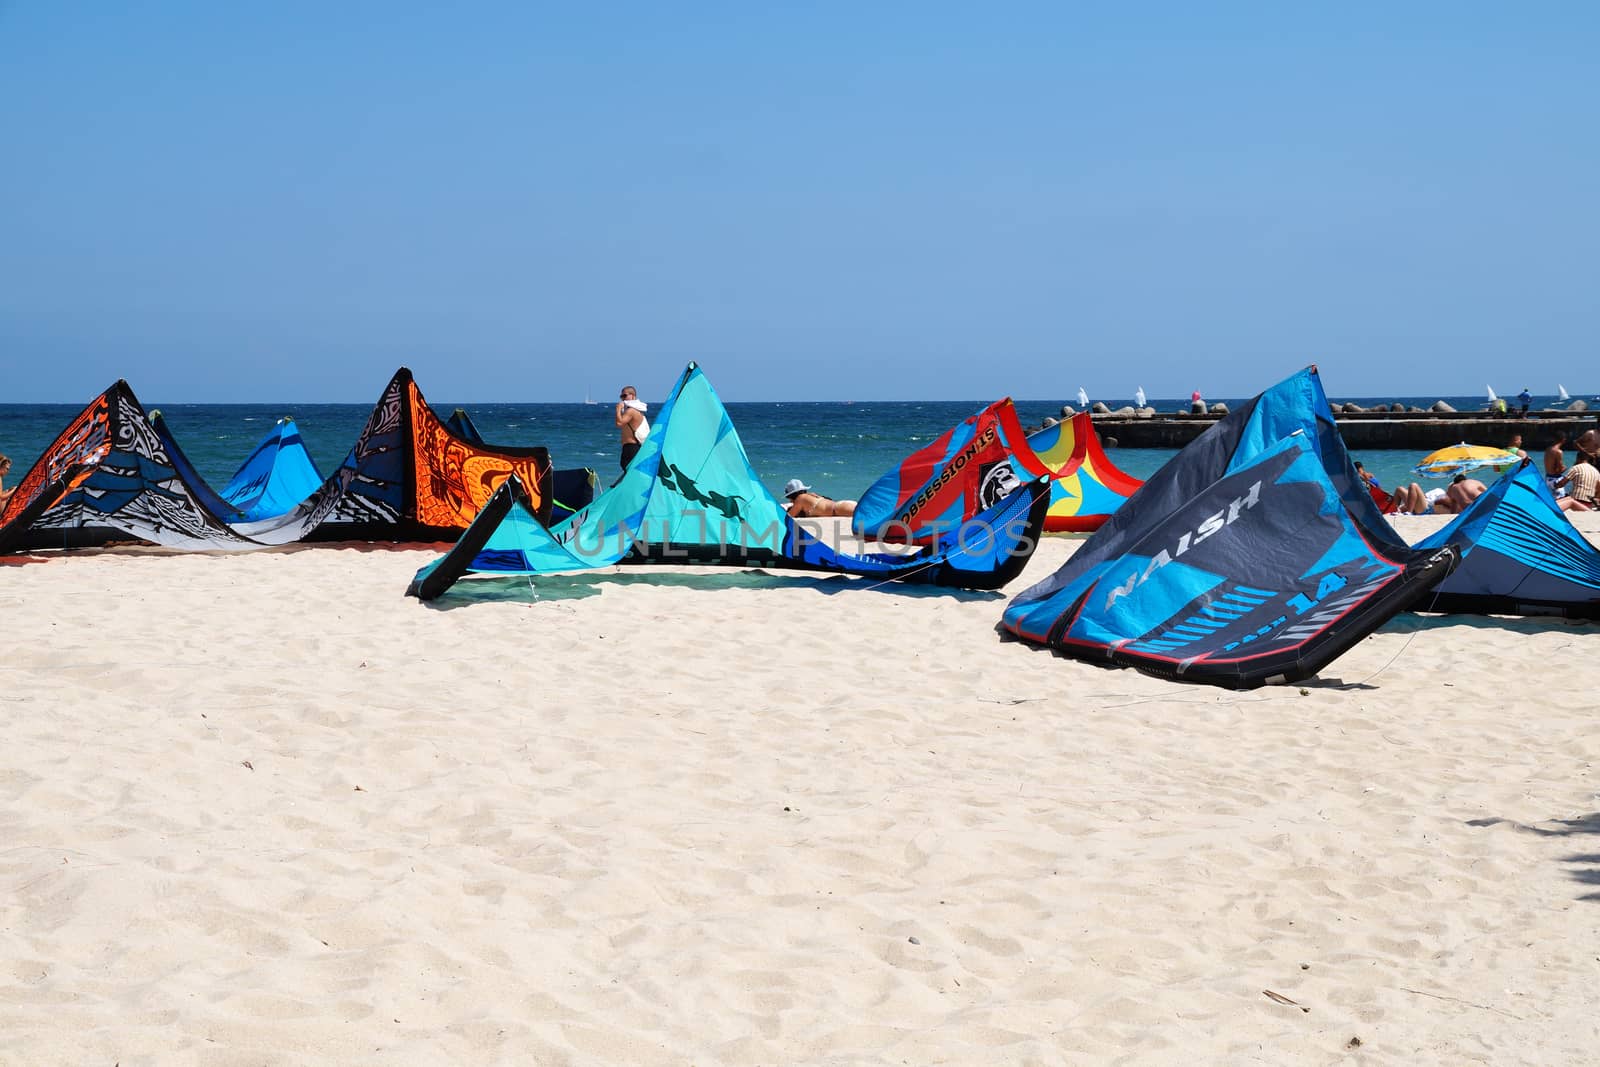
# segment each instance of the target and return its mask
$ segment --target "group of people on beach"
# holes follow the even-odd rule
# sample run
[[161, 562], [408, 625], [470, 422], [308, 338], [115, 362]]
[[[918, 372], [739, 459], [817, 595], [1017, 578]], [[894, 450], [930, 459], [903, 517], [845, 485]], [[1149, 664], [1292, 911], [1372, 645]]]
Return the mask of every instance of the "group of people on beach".
[[[1570, 468], [1565, 465], [1566, 433], [1561, 431], [1544, 453], [1544, 471], [1563, 511], [1594, 511], [1600, 482], [1600, 430], [1589, 429], [1573, 443], [1580, 456]], [[1484, 482], [1458, 473], [1447, 487], [1425, 490], [1415, 481], [1389, 492], [1357, 461], [1355, 467], [1374, 499], [1385, 512], [1415, 515], [1459, 514], [1487, 490]], [[639, 400], [634, 386], [624, 386], [615, 409], [615, 423], [621, 434], [621, 467], [625, 472], [650, 432], [645, 403]], [[855, 500], [834, 500], [817, 493], [799, 478], [790, 479], [783, 488], [784, 506], [793, 518], [849, 517], [855, 513]], [[1506, 450], [1526, 459], [1521, 434], [1513, 434]], [[0, 478], [9, 470], [9, 462], [0, 456]], [[1203, 403], [1197, 390], [1191, 401], [1203, 411]], [[8, 494], [0, 489], [0, 507]]]
[[[1600, 508], [1597, 497], [1600, 486], [1600, 430], [1590, 429], [1581, 434], [1573, 445], [1580, 455], [1570, 468], [1565, 461], [1566, 432], [1559, 430], [1554, 441], [1544, 452], [1544, 473], [1550, 486], [1557, 494], [1557, 503], [1564, 511], [1586, 511]], [[1358, 460], [1354, 466], [1374, 499], [1385, 512], [1415, 515], [1460, 514], [1487, 489], [1483, 482], [1458, 473], [1447, 487], [1424, 490], [1416, 481], [1386, 493], [1378, 481]], [[1506, 450], [1525, 460], [1521, 434], [1513, 434]]]
[[[620, 467], [625, 473], [650, 433], [650, 426], [647, 418], [648, 404], [638, 399], [636, 388], [629, 385], [622, 388], [614, 412], [614, 422], [620, 433]], [[789, 479], [783, 489], [786, 509], [792, 518], [850, 517], [855, 513], [856, 502], [851, 500], [835, 500], [817, 493], [799, 478]], [[4, 496], [0, 496], [0, 506], [4, 501]]]
[[1574, 444], [1580, 458], [1570, 467], [1565, 469], [1563, 447], [1567, 441], [1565, 433], [1558, 434], [1556, 441], [1545, 451], [1544, 470], [1551, 487], [1559, 493], [1558, 502], [1563, 510], [1588, 511], [1600, 507], [1597, 501], [1597, 492], [1600, 488], [1600, 431], [1590, 429], [1581, 434]]
[[1481, 481], [1458, 474], [1447, 487], [1424, 490], [1416, 481], [1397, 488], [1393, 493], [1384, 494], [1376, 479], [1357, 462], [1358, 471], [1376, 500], [1385, 511], [1411, 515], [1456, 514], [1464, 510], [1487, 489]]

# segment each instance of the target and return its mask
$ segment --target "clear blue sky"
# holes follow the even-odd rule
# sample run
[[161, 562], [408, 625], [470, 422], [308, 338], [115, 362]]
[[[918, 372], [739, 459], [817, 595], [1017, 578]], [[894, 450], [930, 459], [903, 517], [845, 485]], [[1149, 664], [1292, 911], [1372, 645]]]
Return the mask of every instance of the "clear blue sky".
[[1071, 397], [1082, 384], [1094, 395], [1250, 394], [1314, 360], [1334, 394], [1439, 394], [1599, 388], [1600, 6], [1592, 3], [1217, 4], [687, 4], [131, 3], [0, 0], [0, 401], [84, 401], [119, 376], [159, 401], [369, 401], [401, 363], [433, 394], [475, 401], [609, 399], [624, 380], [654, 399], [696, 358], [729, 400]]

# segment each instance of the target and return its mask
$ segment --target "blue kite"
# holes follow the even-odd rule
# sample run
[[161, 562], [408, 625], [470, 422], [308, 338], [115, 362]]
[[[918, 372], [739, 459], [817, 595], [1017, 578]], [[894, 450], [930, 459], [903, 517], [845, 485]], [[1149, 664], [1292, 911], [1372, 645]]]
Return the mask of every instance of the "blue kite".
[[1294, 375], [1221, 419], [1149, 479], [1055, 574], [1015, 597], [1003, 612], [1002, 627], [1015, 636], [1088, 661], [1135, 667], [1162, 676], [1241, 689], [1310, 677], [1390, 617], [1413, 604], [1449, 573], [1459, 557], [1452, 546], [1414, 551], [1384, 521], [1353, 468], [1314, 367]]
[[849, 553], [832, 548], [806, 520], [794, 520], [759, 480], [720, 399], [702, 371], [692, 362], [658, 412], [651, 432], [619, 481], [569, 518], [546, 528], [520, 500], [520, 485], [513, 479], [493, 496], [450, 553], [419, 571], [407, 592], [425, 600], [435, 599], [466, 574], [533, 575], [602, 568], [621, 563], [734, 564], [839, 572], [875, 578], [972, 589], [998, 589], [1020, 573], [1035, 549], [1049, 501], [1048, 484], [1042, 480], [1023, 483], [1018, 490], [930, 544], [899, 552]]
[[1500, 478], [1450, 523], [1415, 546], [1423, 550], [1459, 544], [1463, 559], [1459, 567], [1414, 606], [1414, 610], [1449, 613], [1559, 616], [1586, 619], [1600, 619], [1600, 553], [1572, 524], [1537, 467], [1525, 460], [1518, 469]]

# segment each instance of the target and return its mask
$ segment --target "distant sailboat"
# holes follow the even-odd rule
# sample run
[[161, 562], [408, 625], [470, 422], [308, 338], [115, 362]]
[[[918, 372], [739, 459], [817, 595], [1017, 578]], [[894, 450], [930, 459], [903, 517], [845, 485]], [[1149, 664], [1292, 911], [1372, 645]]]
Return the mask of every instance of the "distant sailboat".
[[1147, 401], [1145, 392], [1140, 385], [1136, 390], [1135, 397], [1137, 407], [1142, 409], [1147, 406]]
[[1088, 408], [1090, 404], [1089, 398], [1084, 388], [1080, 386], [1077, 392], [1077, 397], [1080, 408]]
[[593, 400], [587, 388], [586, 389], [585, 397], [583, 403], [586, 405], [595, 405], [597, 402]]
[[1571, 398], [1564, 386], [1558, 384], [1558, 401], [1564, 403], [1569, 402]]
[[1494, 405], [1499, 399], [1492, 387], [1487, 387], [1487, 400], [1490, 405]]

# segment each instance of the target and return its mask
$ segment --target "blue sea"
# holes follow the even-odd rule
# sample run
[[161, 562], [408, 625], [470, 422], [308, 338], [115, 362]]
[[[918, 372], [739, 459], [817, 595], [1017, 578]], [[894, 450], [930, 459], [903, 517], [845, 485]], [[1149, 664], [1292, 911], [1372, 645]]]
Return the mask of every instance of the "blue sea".
[[[788, 478], [799, 477], [824, 494], [840, 498], [855, 497], [900, 460], [989, 402], [988, 401], [882, 402], [728, 403], [729, 414], [763, 482], [776, 493]], [[141, 397], [147, 410], [160, 409], [187, 455], [213, 487], [221, 488], [280, 416], [292, 415], [318, 467], [325, 475], [344, 458], [371, 413], [371, 404], [298, 404], [269, 406], [229, 404], [165, 404]], [[610, 404], [457, 404], [429, 397], [441, 418], [463, 406], [488, 443], [548, 447], [556, 467], [593, 467], [608, 483], [618, 470], [618, 441]], [[81, 409], [81, 404], [25, 405], [0, 405], [0, 452], [10, 456], [15, 464], [6, 484], [15, 485], [41, 453]], [[1414, 479], [1410, 469], [1422, 456], [1411, 451], [1371, 451], [1353, 453], [1387, 486]], [[1145, 479], [1176, 453], [1170, 449], [1109, 449], [1111, 461], [1133, 476]], [[1048, 416], [1059, 416], [1068, 399], [1017, 402], [1023, 425], [1036, 425]], [[1396, 401], [1426, 407], [1437, 397], [1345, 398], [1367, 407]], [[1483, 397], [1443, 397], [1460, 411], [1481, 410]], [[1162, 412], [1186, 409], [1187, 399], [1153, 399], [1149, 402]], [[1535, 407], [1554, 406], [1555, 397], [1535, 397]], [[1113, 408], [1134, 403], [1128, 398], [1104, 400]]]

